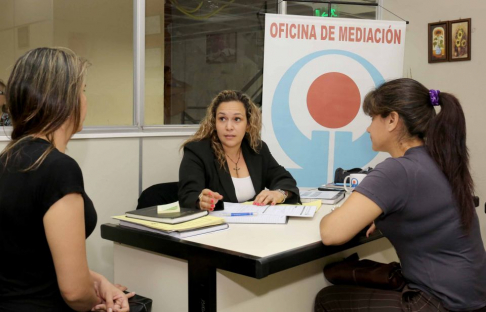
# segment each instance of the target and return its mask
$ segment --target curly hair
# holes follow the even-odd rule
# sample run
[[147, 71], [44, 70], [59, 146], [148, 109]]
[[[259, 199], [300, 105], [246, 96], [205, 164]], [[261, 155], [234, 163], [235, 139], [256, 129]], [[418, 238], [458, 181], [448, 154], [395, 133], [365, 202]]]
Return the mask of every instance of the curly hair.
[[219, 93], [212, 101], [206, 111], [206, 115], [200, 124], [198, 131], [190, 138], [182, 144], [181, 149], [187, 144], [194, 141], [200, 141], [204, 139], [209, 139], [211, 143], [211, 146], [220, 165], [223, 167], [226, 161], [224, 149], [218, 137], [216, 129], [216, 112], [220, 104], [225, 102], [236, 101], [242, 103], [245, 108], [248, 127], [245, 137], [248, 141], [252, 149], [257, 153], [259, 153], [261, 145], [261, 134], [260, 134], [262, 126], [261, 111], [250, 98], [249, 96], [239, 91], [229, 90], [224, 90]]

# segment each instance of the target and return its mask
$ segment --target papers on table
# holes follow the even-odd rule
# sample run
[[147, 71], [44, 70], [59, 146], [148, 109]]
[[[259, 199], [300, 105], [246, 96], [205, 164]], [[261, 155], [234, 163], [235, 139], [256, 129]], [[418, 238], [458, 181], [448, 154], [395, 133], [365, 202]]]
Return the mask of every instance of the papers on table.
[[120, 220], [120, 225], [122, 226], [136, 229], [155, 233], [180, 238], [184, 238], [192, 236], [200, 235], [217, 231], [224, 230], [228, 229], [229, 225], [226, 223], [199, 228], [186, 230], [176, 231], [165, 231], [145, 226], [144, 225]]
[[225, 209], [221, 211], [215, 211], [210, 213], [209, 215], [224, 218], [227, 223], [286, 223], [289, 216], [294, 217], [308, 217], [312, 218], [318, 208], [317, 206], [301, 205], [275, 205], [259, 206], [236, 203], [225, 202], [224, 205]]
[[114, 216], [111, 218], [122, 221], [134, 223], [155, 229], [168, 232], [175, 231], [183, 231], [195, 229], [224, 223], [223, 219], [212, 216], [206, 216], [185, 222], [176, 224], [169, 224], [138, 219], [128, 217], [124, 215]]
[[288, 217], [284, 215], [263, 215], [241, 216], [230, 216], [218, 214], [218, 212], [213, 212], [209, 214], [216, 216], [220, 216], [224, 219], [226, 223], [234, 223], [257, 224], [286, 224]]

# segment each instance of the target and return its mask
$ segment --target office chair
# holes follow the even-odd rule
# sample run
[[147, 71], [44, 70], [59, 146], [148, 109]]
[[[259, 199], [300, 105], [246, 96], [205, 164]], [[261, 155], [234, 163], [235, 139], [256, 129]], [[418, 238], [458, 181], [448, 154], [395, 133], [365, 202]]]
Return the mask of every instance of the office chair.
[[479, 208], [480, 200], [478, 196], [473, 196], [473, 199], [474, 205], [477, 209], [478, 206]]
[[167, 183], [156, 184], [149, 187], [142, 192], [138, 200], [138, 204], [136, 209], [139, 209], [153, 206], [166, 204], [174, 202], [178, 200], [178, 182], [169, 182]]

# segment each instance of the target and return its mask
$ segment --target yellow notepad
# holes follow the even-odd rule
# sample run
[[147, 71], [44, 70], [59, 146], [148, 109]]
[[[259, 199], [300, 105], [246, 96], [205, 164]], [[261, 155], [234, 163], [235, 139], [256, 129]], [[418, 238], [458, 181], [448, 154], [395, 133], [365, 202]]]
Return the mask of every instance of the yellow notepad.
[[148, 227], [160, 230], [169, 232], [174, 231], [181, 231], [198, 228], [225, 223], [224, 219], [219, 217], [210, 216], [206, 216], [189, 221], [181, 223], [175, 224], [169, 224], [157, 222], [147, 221], [139, 219], [132, 218], [126, 217], [124, 214], [119, 216], [113, 216], [112, 218], [128, 222], [139, 224]]

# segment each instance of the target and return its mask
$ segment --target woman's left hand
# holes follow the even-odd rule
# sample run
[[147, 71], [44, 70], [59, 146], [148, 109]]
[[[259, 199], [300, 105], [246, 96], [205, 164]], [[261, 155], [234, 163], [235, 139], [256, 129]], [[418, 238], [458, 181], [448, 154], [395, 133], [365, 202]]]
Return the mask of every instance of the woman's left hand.
[[255, 199], [253, 203], [253, 205], [267, 205], [269, 204], [274, 205], [280, 203], [284, 201], [284, 195], [281, 193], [277, 191], [266, 190], [262, 190]]

